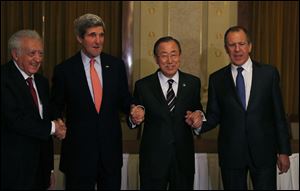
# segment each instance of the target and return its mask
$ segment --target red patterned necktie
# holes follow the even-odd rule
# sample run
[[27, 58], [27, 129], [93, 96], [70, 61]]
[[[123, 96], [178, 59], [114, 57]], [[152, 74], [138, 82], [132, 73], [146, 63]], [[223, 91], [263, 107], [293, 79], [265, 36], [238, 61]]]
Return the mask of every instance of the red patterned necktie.
[[37, 108], [39, 108], [38, 105], [38, 100], [36, 92], [33, 86], [32, 78], [30, 77], [29, 76], [26, 80], [28, 84], [32, 97]]

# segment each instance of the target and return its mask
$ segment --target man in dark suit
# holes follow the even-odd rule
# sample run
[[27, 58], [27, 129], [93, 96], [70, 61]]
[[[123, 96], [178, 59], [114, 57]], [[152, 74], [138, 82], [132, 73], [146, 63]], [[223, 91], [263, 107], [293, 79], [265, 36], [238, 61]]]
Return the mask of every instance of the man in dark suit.
[[[140, 175], [141, 189], [193, 189], [194, 177], [194, 144], [192, 128], [200, 127], [202, 120], [201, 114], [202, 106], [200, 102], [200, 88], [201, 86], [199, 78], [183, 72], [179, 71], [180, 62], [181, 48], [179, 42], [171, 36], [161, 38], [155, 43], [153, 52], [156, 62], [160, 68], [156, 72], [136, 82], [135, 86], [134, 95], [136, 103], [145, 107], [145, 115], [144, 126], [140, 148]], [[188, 122], [193, 120], [193, 124]]]
[[240, 26], [234, 26], [227, 30], [224, 37], [225, 49], [231, 60], [230, 64], [210, 75], [209, 82], [208, 103], [206, 116], [207, 122], [203, 123], [201, 132], [205, 132], [220, 124], [218, 140], [219, 164], [221, 168], [223, 184], [225, 189], [247, 189], [247, 173], [250, 172], [254, 189], [276, 189], [276, 161], [281, 173], [286, 172], [289, 168], [289, 156], [291, 153], [287, 124], [279, 84], [279, 75], [277, 70], [273, 66], [259, 63], [251, 60], [249, 56], [252, 46], [251, 41], [246, 29]]
[[[60, 139], [64, 138], [65, 130], [57, 121], [51, 122], [49, 118], [48, 108], [49, 88], [48, 80], [41, 75], [37, 73], [41, 65], [43, 58], [43, 44], [41, 39], [37, 32], [30, 30], [21, 30], [12, 35], [9, 41], [9, 47], [13, 59], [1, 67], [1, 189], [46, 189], [50, 186], [54, 187], [54, 182], [49, 180], [53, 169], [53, 144], [51, 134], [56, 134]], [[52, 176], [51, 180], [54, 180]]]
[[78, 41], [82, 47], [81, 51], [76, 54], [62, 63], [56, 66], [54, 70], [51, 103], [53, 103], [56, 118], [62, 117], [64, 109], [65, 110], [66, 122], [68, 129], [66, 136], [62, 143], [61, 153], [60, 170], [65, 173], [66, 181], [66, 189], [95, 189], [96, 183], [98, 189], [121, 189], [122, 145], [122, 136], [120, 120], [119, 121], [120, 110], [129, 115], [132, 98], [128, 89], [128, 84], [124, 62], [121, 60], [102, 52], [104, 42], [105, 30], [105, 26], [103, 20], [96, 15], [90, 14], [85, 14], [76, 19], [74, 23], [76, 36]]

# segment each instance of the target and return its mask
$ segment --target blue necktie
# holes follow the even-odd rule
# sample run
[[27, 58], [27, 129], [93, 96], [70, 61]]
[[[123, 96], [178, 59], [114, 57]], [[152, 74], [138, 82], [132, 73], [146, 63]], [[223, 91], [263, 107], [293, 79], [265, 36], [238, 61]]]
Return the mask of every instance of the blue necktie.
[[245, 86], [244, 79], [242, 73], [243, 69], [242, 67], [238, 67], [237, 69], [238, 73], [236, 79], [236, 86], [237, 92], [241, 101], [242, 104], [245, 110], [246, 110], [246, 103], [245, 90]]

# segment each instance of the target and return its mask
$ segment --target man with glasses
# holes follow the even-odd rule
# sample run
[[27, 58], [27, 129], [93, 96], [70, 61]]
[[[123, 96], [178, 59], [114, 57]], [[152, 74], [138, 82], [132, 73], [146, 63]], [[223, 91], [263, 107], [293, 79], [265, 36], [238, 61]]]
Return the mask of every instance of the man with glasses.
[[200, 102], [200, 90], [201, 84], [199, 78], [183, 72], [179, 71], [181, 52], [181, 48], [179, 42], [171, 36], [161, 37], [155, 44], [153, 53], [155, 60], [159, 68], [156, 72], [136, 82], [135, 86], [134, 95], [136, 103], [144, 106], [145, 110], [144, 126], [140, 149], [140, 175], [141, 189], [179, 189], [192, 190], [194, 181], [194, 151], [193, 132], [192, 127], [197, 128], [201, 126], [202, 120], [202, 106]]

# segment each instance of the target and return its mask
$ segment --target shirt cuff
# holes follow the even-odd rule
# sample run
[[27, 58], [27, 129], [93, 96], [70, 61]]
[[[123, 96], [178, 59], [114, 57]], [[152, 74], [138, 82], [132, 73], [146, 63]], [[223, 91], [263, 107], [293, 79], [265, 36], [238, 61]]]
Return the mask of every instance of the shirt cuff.
[[[137, 125], [133, 123], [130, 116], [129, 115], [130, 128], [134, 129], [135, 127], [136, 129]], [[141, 105], [135, 105], [138, 107], [142, 108], [144, 111], [145, 114], [145, 107]]]
[[55, 124], [52, 120], [51, 123], [51, 131], [50, 135], [53, 135], [55, 132]]
[[[193, 130], [196, 135], [200, 135], [200, 134], [202, 127], [201, 125], [200, 127], [193, 129]], [[202, 119], [202, 121], [207, 121], [205, 116], [203, 112], [200, 110], [196, 110], [196, 111], [201, 113]]]
[[130, 127], [132, 129], [136, 128], [138, 126], [132, 122], [131, 117], [129, 117]]
[[202, 125], [201, 127], [194, 129], [193, 130], [196, 135], [200, 135]]

